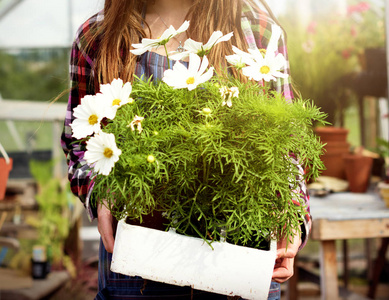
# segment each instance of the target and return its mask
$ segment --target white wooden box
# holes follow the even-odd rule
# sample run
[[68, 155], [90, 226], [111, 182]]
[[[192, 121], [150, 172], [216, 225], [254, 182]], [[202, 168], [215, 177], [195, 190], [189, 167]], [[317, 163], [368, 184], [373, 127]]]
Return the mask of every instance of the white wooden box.
[[183, 286], [191, 286], [195, 289], [233, 296], [240, 296], [246, 299], [267, 299], [276, 256], [276, 241], [271, 241], [271, 250], [267, 251], [234, 245], [224, 242], [213, 242], [211, 247], [200, 238], [190, 237], [178, 234], [173, 231], [161, 231], [127, 224], [120, 220], [117, 230], [111, 268], [113, 272], [119, 273], [131, 276], [140, 276], [145, 279]]

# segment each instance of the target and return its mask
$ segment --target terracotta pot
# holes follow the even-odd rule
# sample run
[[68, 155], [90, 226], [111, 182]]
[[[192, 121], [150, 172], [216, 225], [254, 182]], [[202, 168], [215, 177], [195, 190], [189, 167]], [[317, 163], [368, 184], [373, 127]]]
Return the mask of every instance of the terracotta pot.
[[341, 179], [346, 179], [345, 167], [343, 157], [349, 153], [350, 146], [347, 139], [348, 130], [343, 128], [333, 127], [330, 126], [326, 127], [319, 127], [314, 130], [317, 136], [319, 136], [322, 143], [326, 145], [324, 146], [325, 152], [321, 158], [324, 164], [326, 169], [322, 171], [322, 175], [327, 176], [333, 177]]
[[[326, 168], [326, 169], [322, 171], [322, 175], [325, 176], [334, 177], [340, 179], [346, 179], [345, 165], [344, 164], [343, 155], [335, 154], [330, 154], [328, 153], [322, 156], [322, 160]], [[344, 153], [345, 156], [348, 153]]]
[[328, 126], [324, 127], [318, 127], [314, 129], [314, 132], [320, 137], [322, 142], [324, 143], [333, 142], [344, 142], [347, 140], [347, 136], [349, 131], [348, 129], [337, 127]]
[[349, 183], [349, 188], [350, 192], [357, 193], [363, 193], [367, 191], [370, 181], [372, 166], [373, 162], [373, 158], [360, 155], [348, 155], [344, 157], [346, 176]]
[[183, 286], [191, 286], [196, 289], [232, 296], [239, 295], [246, 299], [267, 299], [276, 257], [277, 246], [276, 241], [272, 241], [269, 251], [235, 245], [225, 242], [215, 242], [211, 244], [213, 249], [202, 239], [178, 234], [173, 231], [163, 231], [127, 224], [122, 220], [118, 225], [111, 267], [112, 271], [132, 276], [138, 275], [145, 279]]
[[6, 187], [9, 175], [9, 171], [10, 172], [12, 168], [13, 162], [11, 158], [9, 158], [9, 160], [8, 164], [4, 158], [0, 158], [0, 200], [3, 200], [5, 197]]
[[349, 154], [350, 145], [346, 142], [339, 142], [337, 141], [333, 142], [329, 141], [324, 147], [326, 153], [322, 156], [322, 160], [327, 170], [323, 170], [322, 175], [327, 176], [335, 177], [341, 179], [346, 179], [346, 174], [344, 160], [344, 156]]

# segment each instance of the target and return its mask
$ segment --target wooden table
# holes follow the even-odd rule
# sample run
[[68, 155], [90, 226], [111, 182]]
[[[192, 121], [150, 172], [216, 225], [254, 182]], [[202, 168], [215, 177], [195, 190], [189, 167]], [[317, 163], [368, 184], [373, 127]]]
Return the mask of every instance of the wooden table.
[[335, 240], [339, 240], [369, 238], [378, 238], [389, 237], [389, 210], [384, 203], [376, 193], [356, 194], [358, 193], [334, 193], [322, 198], [311, 197], [311, 212], [313, 220], [311, 239], [320, 241], [320, 269], [321, 275], [320, 282], [322, 299], [334, 300], [339, 298], [337, 274], [337, 266]]
[[0, 269], [0, 295], [1, 299], [33, 300], [46, 299], [54, 292], [58, 290], [66, 284], [71, 278], [67, 271], [54, 271], [49, 273], [45, 279], [38, 279], [34, 280], [29, 276], [17, 271], [8, 269]]

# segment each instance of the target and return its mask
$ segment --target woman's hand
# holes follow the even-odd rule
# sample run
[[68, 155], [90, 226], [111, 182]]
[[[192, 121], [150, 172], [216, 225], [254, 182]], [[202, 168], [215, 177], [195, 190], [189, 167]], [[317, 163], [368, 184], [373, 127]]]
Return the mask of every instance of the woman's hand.
[[114, 223], [114, 219], [109, 209], [107, 208], [105, 204], [99, 203], [98, 206], [97, 210], [98, 218], [98, 230], [101, 236], [104, 245], [107, 252], [111, 253], [113, 252], [114, 244], [114, 228], [113, 230]]
[[275, 265], [273, 272], [272, 280], [276, 282], [282, 283], [286, 281], [293, 276], [294, 270], [294, 258], [297, 254], [299, 248], [302, 242], [299, 233], [296, 233], [291, 241], [289, 242], [286, 248], [287, 242], [287, 238], [281, 239], [283, 240], [278, 241], [277, 246], [277, 257]]

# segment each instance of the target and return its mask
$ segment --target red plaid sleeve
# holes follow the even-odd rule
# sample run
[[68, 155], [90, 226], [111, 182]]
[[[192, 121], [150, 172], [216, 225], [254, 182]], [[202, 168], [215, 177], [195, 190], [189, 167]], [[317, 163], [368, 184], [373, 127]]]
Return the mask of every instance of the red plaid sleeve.
[[91, 205], [89, 192], [90, 188], [93, 183], [91, 179], [92, 171], [84, 159], [85, 143], [78, 141], [72, 137], [72, 130], [70, 125], [74, 119], [73, 113], [73, 109], [78, 106], [85, 95], [95, 94], [93, 71], [93, 59], [90, 53], [94, 53], [97, 45], [89, 44], [88, 37], [99, 21], [99, 13], [91, 18], [80, 27], [76, 35], [71, 51], [71, 56], [69, 69], [70, 77], [70, 90], [67, 109], [61, 140], [61, 144], [64, 152], [67, 158], [68, 170], [68, 178], [70, 182], [71, 190], [83, 202], [89, 213], [90, 219], [93, 219], [96, 214]]

